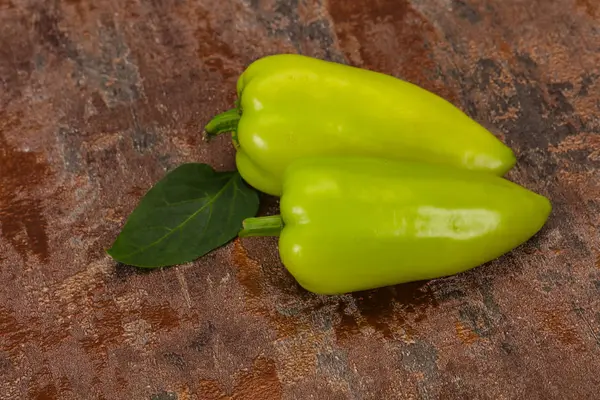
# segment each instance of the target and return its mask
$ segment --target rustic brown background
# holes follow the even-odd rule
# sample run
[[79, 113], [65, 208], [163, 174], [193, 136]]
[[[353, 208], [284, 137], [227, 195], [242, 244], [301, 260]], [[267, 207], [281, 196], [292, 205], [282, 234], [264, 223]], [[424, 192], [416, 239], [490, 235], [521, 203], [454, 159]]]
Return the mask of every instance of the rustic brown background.
[[[600, 392], [600, 4], [595, 0], [63, 0], [0, 0], [0, 399], [259, 399], [597, 399]], [[202, 140], [202, 128], [211, 116], [232, 106], [236, 78], [252, 60], [277, 52], [296, 52], [382, 71], [414, 82], [447, 98], [487, 126], [518, 153], [518, 165], [508, 177], [551, 198], [555, 210], [545, 229], [527, 244], [499, 260], [456, 277], [337, 297], [318, 297], [301, 291], [279, 263], [274, 239], [249, 239], [232, 243], [192, 264], [148, 272], [116, 264], [104, 254], [142, 194], [168, 171], [183, 162], [204, 161], [221, 170], [234, 168], [232, 147], [227, 136], [209, 143]]]

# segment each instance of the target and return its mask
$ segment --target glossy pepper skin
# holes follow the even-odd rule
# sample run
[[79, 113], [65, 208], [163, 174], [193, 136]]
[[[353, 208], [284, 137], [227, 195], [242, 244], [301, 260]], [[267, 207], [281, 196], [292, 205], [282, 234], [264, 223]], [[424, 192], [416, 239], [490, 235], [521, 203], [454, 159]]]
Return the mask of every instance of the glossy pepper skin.
[[240, 236], [272, 236], [280, 232], [279, 251], [283, 264], [305, 289], [320, 294], [338, 294], [370, 289], [412, 281], [424, 280], [456, 274], [473, 268], [498, 257], [525, 242], [541, 229], [551, 212], [549, 200], [499, 176], [428, 164], [369, 158], [306, 158], [292, 163], [285, 174], [279, 216], [252, 218], [245, 221]]
[[213, 118], [205, 128], [209, 136], [234, 130], [237, 168], [247, 182], [259, 190], [272, 195], [281, 196], [282, 180], [285, 169], [293, 160], [307, 156], [369, 156], [427, 162], [502, 175], [515, 165], [515, 157], [512, 151], [487, 130], [449, 102], [438, 96], [415, 85], [385, 74], [303, 56], [286, 54], [265, 57], [252, 63], [239, 78], [237, 85], [238, 107]]

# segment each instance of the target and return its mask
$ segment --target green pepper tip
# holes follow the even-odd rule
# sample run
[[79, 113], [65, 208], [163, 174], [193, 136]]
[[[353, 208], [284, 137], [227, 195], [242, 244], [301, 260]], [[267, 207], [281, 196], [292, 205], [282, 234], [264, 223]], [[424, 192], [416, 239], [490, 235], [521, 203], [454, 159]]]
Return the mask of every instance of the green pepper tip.
[[242, 230], [237, 234], [241, 238], [246, 237], [269, 236], [279, 236], [284, 226], [283, 218], [279, 215], [275, 215], [273, 216], [257, 217], [245, 219], [242, 223]]
[[240, 113], [238, 108], [234, 108], [219, 114], [212, 118], [205, 127], [205, 132], [210, 136], [215, 136], [224, 133], [232, 132], [237, 130], [237, 126], [241, 117]]

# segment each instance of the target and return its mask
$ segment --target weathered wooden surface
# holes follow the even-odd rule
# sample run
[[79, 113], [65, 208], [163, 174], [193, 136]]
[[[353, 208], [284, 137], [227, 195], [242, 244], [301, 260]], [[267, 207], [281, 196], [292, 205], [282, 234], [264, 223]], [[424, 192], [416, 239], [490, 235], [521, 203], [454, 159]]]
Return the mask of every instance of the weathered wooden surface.
[[[5, 399], [519, 399], [596, 399], [600, 390], [600, 74], [600, 3], [593, 0], [187, 0], [22, 1], [0, 0], [0, 398]], [[444, 96], [478, 119], [515, 149], [519, 163], [510, 178], [553, 199], [554, 213], [546, 228], [529, 243], [501, 259], [457, 277], [339, 297], [317, 297], [300, 290], [278, 262], [275, 241], [254, 239], [235, 242], [192, 264], [146, 273], [116, 264], [104, 254], [141, 195], [169, 169], [188, 161], [207, 162], [221, 170], [234, 168], [233, 151], [227, 137], [203, 143], [201, 129], [211, 116], [232, 105], [236, 77], [254, 58], [278, 52], [298, 52], [382, 71], [414, 82]]]

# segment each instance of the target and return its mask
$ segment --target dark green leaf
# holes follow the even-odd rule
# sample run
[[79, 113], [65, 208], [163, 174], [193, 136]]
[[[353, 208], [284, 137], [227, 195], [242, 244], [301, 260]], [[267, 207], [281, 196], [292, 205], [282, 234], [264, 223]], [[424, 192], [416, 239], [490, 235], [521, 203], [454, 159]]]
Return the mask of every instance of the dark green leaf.
[[208, 164], [183, 164], [167, 175], [147, 193], [128, 219], [122, 231], [108, 252], [116, 261], [140, 267], [160, 267], [188, 262], [200, 257], [233, 239], [242, 227], [242, 221], [246, 218], [255, 216], [258, 210], [259, 200], [257, 192], [245, 184], [238, 172], [215, 172]]

